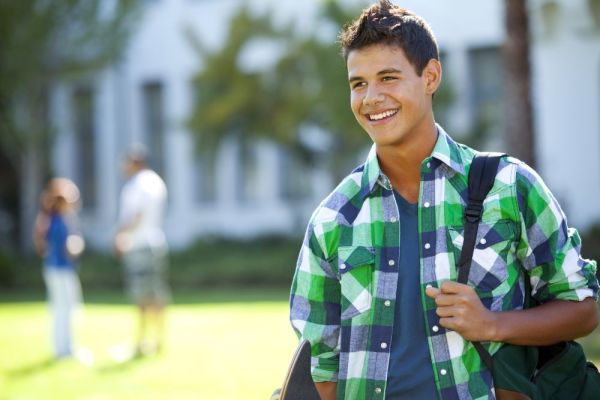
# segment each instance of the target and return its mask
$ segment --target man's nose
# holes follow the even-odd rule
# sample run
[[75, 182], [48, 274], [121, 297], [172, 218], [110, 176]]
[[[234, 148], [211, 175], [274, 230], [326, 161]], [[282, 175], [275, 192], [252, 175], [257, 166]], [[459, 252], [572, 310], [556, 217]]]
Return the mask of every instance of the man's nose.
[[369, 87], [363, 99], [363, 105], [368, 106], [373, 106], [382, 103], [384, 100], [384, 95], [375, 87]]

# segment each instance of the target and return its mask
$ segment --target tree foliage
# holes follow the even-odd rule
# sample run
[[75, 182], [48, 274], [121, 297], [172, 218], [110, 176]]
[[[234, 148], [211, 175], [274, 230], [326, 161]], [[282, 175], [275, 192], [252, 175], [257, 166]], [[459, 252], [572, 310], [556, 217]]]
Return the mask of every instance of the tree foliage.
[[[354, 155], [370, 143], [368, 137], [357, 124], [350, 109], [346, 66], [336, 39], [337, 32], [360, 13], [359, 8], [349, 8], [338, 1], [330, 0], [322, 2], [316, 26], [321, 27], [309, 35], [302, 34], [293, 26], [277, 28], [269, 15], [254, 16], [247, 8], [242, 8], [232, 19], [230, 32], [223, 47], [209, 52], [196, 37], [191, 35], [203, 64], [194, 81], [196, 99], [189, 121], [190, 129], [197, 134], [197, 142], [201, 151], [212, 152], [223, 137], [232, 134], [236, 135], [242, 142], [257, 138], [267, 138], [293, 150], [307, 161], [312, 161], [316, 150], [302, 139], [302, 127], [315, 127], [327, 133], [321, 138], [328, 143], [318, 150], [327, 152], [327, 158], [333, 162], [335, 172], [344, 173], [356, 160]], [[262, 70], [246, 70], [241, 60], [244, 52], [257, 39], [270, 40], [280, 44], [283, 50], [274, 64]], [[446, 84], [436, 94], [436, 109], [440, 110], [449, 105], [453, 97], [450, 85]], [[332, 32], [331, 36], [323, 35], [323, 31]]]
[[[57, 79], [91, 71], [105, 65], [116, 57], [125, 43], [137, 5], [136, 0], [114, 1], [63, 0], [57, 1], [39, 0], [15, 1], [0, 0], [0, 144], [7, 155], [13, 155], [13, 163], [18, 164], [18, 154], [32, 141], [40, 138], [40, 132], [32, 132], [29, 124], [23, 122], [31, 117], [30, 112], [37, 112], [38, 116], [47, 109], [48, 91]], [[29, 106], [25, 111], [22, 106]]]
[[[3, 181], [13, 183], [0, 188], [0, 211], [7, 210], [13, 214], [23, 213], [31, 215], [31, 199], [23, 198], [35, 194], [32, 188], [41, 186], [41, 178], [49, 174], [48, 157], [52, 133], [49, 115], [51, 91], [57, 82], [68, 77], [80, 76], [103, 67], [116, 58], [125, 45], [139, 6], [139, 0], [114, 0], [110, 1], [90, 0], [0, 0], [0, 163]], [[27, 217], [20, 225], [28, 225]], [[15, 222], [19, 219], [17, 215], [12, 215]]]
[[[277, 29], [269, 15], [254, 16], [247, 8], [242, 8], [232, 20], [230, 32], [223, 48], [209, 52], [196, 40], [196, 45], [204, 65], [193, 81], [197, 97], [189, 122], [192, 131], [196, 132], [200, 148], [209, 151], [215, 147], [223, 137], [229, 134], [236, 134], [243, 141], [260, 137], [269, 138], [302, 154], [309, 156], [311, 152], [301, 138], [300, 129], [304, 126], [317, 126], [326, 131], [332, 142], [332, 147], [327, 150], [334, 154], [350, 153], [345, 150], [355, 150], [368, 143], [368, 138], [356, 123], [349, 109], [349, 96], [345, 63], [340, 54], [335, 36], [324, 39], [315, 34], [303, 35], [292, 26]], [[256, 39], [275, 43], [282, 51], [275, 63], [262, 70], [248, 70], [241, 61], [243, 53]], [[319, 24], [326, 25], [336, 32], [356, 14], [356, 10], [346, 10], [336, 2], [331, 1], [322, 3]]]

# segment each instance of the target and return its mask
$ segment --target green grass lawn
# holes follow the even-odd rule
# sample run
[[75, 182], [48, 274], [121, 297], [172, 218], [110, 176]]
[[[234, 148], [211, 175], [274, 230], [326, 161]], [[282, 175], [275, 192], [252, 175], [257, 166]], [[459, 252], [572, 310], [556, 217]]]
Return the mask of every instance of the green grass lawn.
[[[86, 304], [80, 317], [77, 331], [80, 345], [90, 350], [94, 357], [94, 363], [88, 367], [75, 360], [52, 362], [49, 340], [49, 318], [42, 293], [0, 293], [0, 400], [88, 399], [92, 400], [147, 399], [257, 400], [268, 399], [275, 388], [280, 386], [297, 341], [288, 323], [287, 290], [283, 289], [214, 289], [206, 292], [177, 293], [168, 313], [168, 342], [164, 352], [159, 355], [118, 363], [111, 355], [111, 351], [131, 344], [135, 329], [135, 312], [120, 293], [92, 293], [86, 295]], [[600, 329], [582, 341], [589, 359], [600, 360]]]
[[268, 399], [275, 388], [280, 386], [297, 341], [288, 323], [287, 308], [287, 290], [224, 290], [205, 293], [175, 296], [175, 303], [168, 310], [168, 339], [164, 353], [121, 363], [111, 358], [111, 350], [131, 344], [135, 328], [135, 312], [120, 296], [101, 294], [89, 297], [78, 324], [79, 344], [93, 352], [94, 362], [89, 368], [74, 360], [52, 362], [49, 340], [49, 318], [43, 298], [37, 295], [38, 301], [26, 301], [27, 295], [0, 296], [0, 399], [20, 400], [31, 399], [111, 399]]

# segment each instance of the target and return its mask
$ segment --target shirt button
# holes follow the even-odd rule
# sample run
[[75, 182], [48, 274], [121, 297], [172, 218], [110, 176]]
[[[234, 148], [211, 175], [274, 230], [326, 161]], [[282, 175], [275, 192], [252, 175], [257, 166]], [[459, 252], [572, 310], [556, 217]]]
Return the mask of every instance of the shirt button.
[[381, 345], [380, 345], [382, 349], [386, 349], [388, 347], [387, 343], [383, 342], [382, 341]]
[[433, 333], [434, 332], [438, 332], [439, 331], [439, 327], [436, 325], [435, 324], [432, 328]]
[[480, 244], [484, 245], [485, 243], [486, 245], [486, 241], [487, 242], [485, 238], [483, 238], [480, 240]]
[[425, 208], [427, 208], [431, 205], [430, 204], [429, 202], [425, 202], [424, 205]]
[[343, 265], [340, 265], [340, 269], [343, 269], [341, 270], [346, 269], [346, 265], [345, 264], [341, 264]]
[[384, 303], [385, 306], [388, 307], [391, 305], [391, 301], [390, 300], [386, 300]]
[[393, 224], [394, 223], [397, 221], [397, 218], [395, 217], [391, 217], [390, 220]]
[[440, 372], [441, 375], [445, 375], [447, 374], [447, 370], [445, 369], [441, 369]]
[[391, 258], [388, 262], [389, 267], [390, 266], [394, 266], [395, 265], [395, 261], [392, 259]]
[[427, 162], [427, 164], [426, 164], [429, 169], [431, 166], [431, 162]]
[[376, 388], [375, 389], [375, 393], [377, 394], [381, 394], [382, 390], [382, 389], [378, 387]]
[[424, 246], [425, 249], [428, 249], [432, 246], [428, 243], [426, 243]]

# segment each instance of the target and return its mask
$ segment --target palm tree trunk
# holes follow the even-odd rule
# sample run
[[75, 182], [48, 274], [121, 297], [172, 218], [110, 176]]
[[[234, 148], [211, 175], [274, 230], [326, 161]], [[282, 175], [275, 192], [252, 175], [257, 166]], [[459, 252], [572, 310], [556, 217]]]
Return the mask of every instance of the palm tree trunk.
[[535, 166], [535, 148], [533, 126], [533, 114], [530, 95], [530, 75], [528, 18], [526, 0], [505, 0], [505, 17], [506, 39], [503, 49], [505, 76], [505, 86], [506, 90], [505, 99], [505, 121], [507, 145], [510, 154], [520, 159], [533, 167]]

